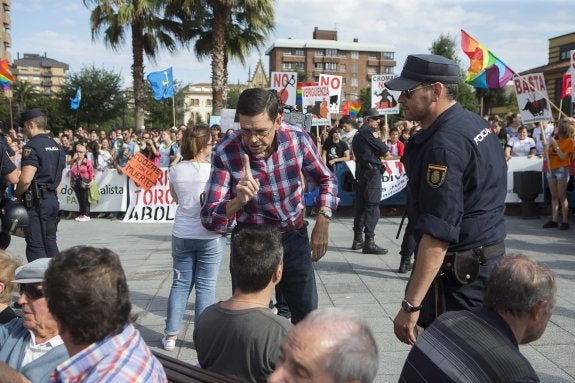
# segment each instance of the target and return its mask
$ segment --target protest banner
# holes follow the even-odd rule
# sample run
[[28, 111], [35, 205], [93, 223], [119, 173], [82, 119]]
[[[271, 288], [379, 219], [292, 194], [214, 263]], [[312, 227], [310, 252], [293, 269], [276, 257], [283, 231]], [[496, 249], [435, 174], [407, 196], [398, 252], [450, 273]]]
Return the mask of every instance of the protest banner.
[[137, 153], [131, 158], [123, 169], [124, 174], [135, 182], [139, 186], [147, 190], [151, 188], [162, 174], [162, 170], [158, 167], [141, 153]]
[[130, 193], [129, 204], [123, 222], [151, 223], [166, 222], [171, 222], [174, 220], [177, 207], [170, 194], [168, 176], [168, 168], [162, 168], [161, 173], [154, 185], [148, 189], [138, 186], [132, 179], [129, 183], [129, 195]]
[[343, 77], [335, 75], [320, 74], [319, 81], [319, 86], [328, 86], [329, 90], [329, 105], [330, 113], [338, 114], [340, 110], [340, 104], [342, 88], [343, 81]]
[[544, 77], [542, 73], [532, 73], [519, 77], [515, 77], [513, 81], [515, 89], [517, 101], [523, 122], [526, 123], [541, 121], [548, 121], [553, 119]]
[[399, 114], [399, 105], [398, 100], [400, 93], [399, 91], [394, 91], [390, 90], [385, 87], [384, 83], [398, 76], [391, 74], [389, 75], [372, 75], [371, 80], [371, 107], [377, 109], [381, 115]]
[[304, 113], [308, 113], [312, 114], [312, 126], [318, 126], [329, 125], [331, 124], [329, 106], [329, 88], [326, 86], [307, 86], [302, 88], [302, 104]]
[[[99, 189], [100, 198], [100, 202], [90, 204], [90, 212], [117, 212], [126, 210], [127, 198], [127, 179], [124, 175], [118, 174], [117, 170], [109, 169], [102, 171], [96, 171], [96, 183]], [[58, 196], [61, 211], [79, 211], [79, 205], [75, 193], [70, 182], [69, 169], [64, 169], [60, 186], [60, 192]]]
[[[382, 193], [381, 200], [387, 199], [405, 188], [408, 180], [403, 165], [400, 160], [388, 160], [382, 162], [385, 168], [384, 172], [382, 175]], [[354, 160], [344, 162], [354, 177], [355, 179], [355, 174], [356, 164]]]
[[297, 78], [297, 72], [272, 72], [270, 79], [270, 88], [277, 91], [278, 96], [284, 105], [296, 106]]

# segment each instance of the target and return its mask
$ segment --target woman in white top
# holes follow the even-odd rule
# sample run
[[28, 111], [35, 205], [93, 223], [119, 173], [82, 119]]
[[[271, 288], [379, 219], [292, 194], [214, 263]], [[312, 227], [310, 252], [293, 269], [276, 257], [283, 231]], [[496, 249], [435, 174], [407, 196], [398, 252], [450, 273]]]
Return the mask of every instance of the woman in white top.
[[536, 155], [536, 148], [535, 141], [530, 137], [528, 137], [527, 128], [524, 126], [522, 126], [518, 129], [516, 137], [511, 137], [507, 143], [505, 147], [505, 155], [507, 159], [514, 157], [531, 157]]
[[163, 130], [160, 135], [160, 140], [159, 147], [160, 157], [159, 166], [165, 168], [169, 167], [171, 162], [170, 159], [170, 154], [172, 143], [170, 136], [170, 132], [167, 130]]
[[178, 205], [173, 225], [172, 236], [173, 280], [168, 301], [165, 335], [161, 342], [165, 350], [173, 350], [190, 293], [195, 285], [196, 291], [194, 320], [197, 320], [204, 309], [215, 302], [215, 286], [225, 242], [224, 237], [203, 227], [200, 218], [200, 212], [203, 193], [210, 174], [211, 166], [210, 161], [213, 145], [209, 127], [205, 124], [186, 128], [183, 134], [181, 148], [182, 161], [169, 170], [169, 184], [172, 197]]

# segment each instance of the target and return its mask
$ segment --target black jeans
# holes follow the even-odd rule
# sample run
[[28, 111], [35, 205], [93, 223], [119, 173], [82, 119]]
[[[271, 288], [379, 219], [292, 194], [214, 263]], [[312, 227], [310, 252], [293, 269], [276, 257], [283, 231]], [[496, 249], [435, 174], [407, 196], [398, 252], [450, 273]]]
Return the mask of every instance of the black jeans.
[[359, 232], [363, 231], [367, 236], [374, 236], [374, 231], [380, 216], [380, 212], [379, 205], [381, 200], [382, 190], [382, 180], [380, 171], [377, 168], [372, 170], [365, 170], [356, 172], [356, 180], [357, 184], [355, 206], [356, 209], [353, 228], [354, 232]]
[[87, 216], [90, 214], [90, 204], [88, 201], [89, 189], [82, 188], [82, 187], [78, 185], [79, 186], [74, 186], [74, 191], [76, 195], [78, 201], [79, 207], [79, 215], [82, 216], [84, 215]]
[[31, 262], [39, 258], [54, 257], [60, 253], [57, 245], [56, 238], [57, 228], [59, 220], [58, 216], [59, 206], [58, 198], [54, 194], [45, 199], [38, 200], [31, 209], [27, 209], [29, 221], [28, 226], [25, 231], [26, 235], [26, 253], [27, 261]]

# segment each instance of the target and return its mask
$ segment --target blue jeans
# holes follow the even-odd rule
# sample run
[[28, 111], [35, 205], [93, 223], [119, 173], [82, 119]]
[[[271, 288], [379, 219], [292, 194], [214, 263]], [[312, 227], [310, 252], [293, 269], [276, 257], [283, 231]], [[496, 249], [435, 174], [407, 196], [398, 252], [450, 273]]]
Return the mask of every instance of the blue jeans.
[[186, 309], [190, 293], [195, 285], [196, 289], [195, 310], [194, 321], [197, 321], [200, 315], [206, 307], [215, 303], [215, 289], [217, 277], [225, 243], [225, 237], [204, 240], [200, 239], [183, 239], [172, 236], [173, 280], [168, 300], [168, 304], [165, 335], [177, 335]]

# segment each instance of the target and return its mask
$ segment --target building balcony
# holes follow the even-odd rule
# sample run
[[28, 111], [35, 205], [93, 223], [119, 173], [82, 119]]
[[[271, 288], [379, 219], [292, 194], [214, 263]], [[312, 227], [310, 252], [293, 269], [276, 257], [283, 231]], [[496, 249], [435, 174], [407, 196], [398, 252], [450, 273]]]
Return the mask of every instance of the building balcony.
[[339, 63], [340, 61], [340, 57], [338, 56], [314, 56], [313, 61], [314, 63], [318, 62], [319, 63]]
[[288, 55], [284, 55], [283, 57], [282, 55], [282, 62], [293, 63], [301, 63], [305, 62], [305, 57], [303, 56]]

